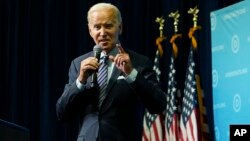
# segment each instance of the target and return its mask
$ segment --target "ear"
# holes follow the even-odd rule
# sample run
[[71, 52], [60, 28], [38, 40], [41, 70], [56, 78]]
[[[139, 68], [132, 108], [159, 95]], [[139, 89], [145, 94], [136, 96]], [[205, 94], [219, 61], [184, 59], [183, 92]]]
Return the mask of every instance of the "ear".
[[90, 26], [88, 24], [89, 33], [91, 37], [93, 37], [92, 34]]
[[123, 28], [123, 24], [121, 23], [119, 26], [119, 33], [121, 36]]

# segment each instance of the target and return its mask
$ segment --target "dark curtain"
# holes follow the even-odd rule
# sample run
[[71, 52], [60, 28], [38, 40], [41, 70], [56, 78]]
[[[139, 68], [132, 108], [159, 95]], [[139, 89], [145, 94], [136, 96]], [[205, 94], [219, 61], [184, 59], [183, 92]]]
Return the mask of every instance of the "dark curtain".
[[[74, 121], [67, 123], [62, 123], [57, 120], [55, 110], [56, 101], [63, 91], [64, 85], [67, 81], [68, 69], [72, 59], [82, 54], [92, 50], [94, 44], [88, 33], [86, 18], [86, 14], [90, 6], [101, 1], [95, 0], [89, 1], [85, 0], [0, 0], [0, 91], [0, 118], [27, 128], [30, 130], [30, 140], [35, 141], [72, 141], [76, 140], [78, 127]], [[179, 26], [179, 32], [184, 35], [180, 42], [180, 51], [177, 63], [177, 68], [180, 72], [178, 77], [178, 81], [184, 80], [186, 65], [185, 66], [188, 50], [190, 43], [187, 34], [189, 29], [192, 25], [192, 17], [187, 14], [188, 8], [197, 6], [200, 10], [198, 20], [198, 24], [202, 26], [202, 30], [198, 31], [199, 57], [199, 68], [205, 93], [211, 132], [213, 138], [212, 101], [211, 74], [211, 57], [210, 18], [210, 12], [237, 2], [238, 0], [212, 0], [208, 1], [188, 0], [161, 0], [157, 1], [147, 0], [142, 1], [110, 0], [104, 2], [111, 2], [119, 7], [122, 13], [124, 24], [123, 34], [121, 38], [122, 45], [126, 48], [131, 49], [147, 56], [153, 60], [156, 48], [155, 39], [159, 36], [158, 25], [155, 21], [156, 17], [162, 16], [165, 18], [164, 35], [167, 35], [167, 41], [173, 33], [172, 19], [167, 18], [169, 13], [179, 10], [181, 16]], [[168, 63], [169, 41], [164, 42], [164, 56], [161, 61], [163, 73], [162, 74], [162, 84], [166, 83]]]

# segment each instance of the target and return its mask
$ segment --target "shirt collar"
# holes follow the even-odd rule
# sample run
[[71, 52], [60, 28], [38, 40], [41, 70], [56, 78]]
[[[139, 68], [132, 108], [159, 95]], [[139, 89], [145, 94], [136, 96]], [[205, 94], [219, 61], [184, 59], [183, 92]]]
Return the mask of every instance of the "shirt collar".
[[[114, 46], [116, 47], [112, 47], [114, 48], [107, 54], [109, 57], [109, 55], [116, 56], [114, 55], [118, 54], [119, 50], [118, 52], [118, 47]], [[101, 54], [100, 58], [101, 58], [106, 55], [106, 54], [105, 55], [102, 51]]]

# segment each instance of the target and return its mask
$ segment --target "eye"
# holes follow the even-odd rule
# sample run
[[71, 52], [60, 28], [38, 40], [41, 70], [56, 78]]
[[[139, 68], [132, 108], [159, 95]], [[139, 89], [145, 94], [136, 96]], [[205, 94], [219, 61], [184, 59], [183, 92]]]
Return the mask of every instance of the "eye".
[[107, 24], [104, 26], [108, 29], [112, 28], [113, 26], [113, 24]]
[[94, 25], [93, 28], [97, 30], [101, 29], [100, 28], [100, 26], [98, 25]]

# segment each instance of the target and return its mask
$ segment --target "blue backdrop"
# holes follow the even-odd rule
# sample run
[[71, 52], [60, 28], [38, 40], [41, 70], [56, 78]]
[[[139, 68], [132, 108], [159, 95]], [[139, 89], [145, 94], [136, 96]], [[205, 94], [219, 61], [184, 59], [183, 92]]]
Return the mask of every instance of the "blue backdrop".
[[250, 1], [244, 1], [219, 10], [211, 12], [211, 16], [212, 50], [212, 72], [213, 100], [214, 118], [214, 122], [215, 136], [217, 141], [229, 141], [229, 124], [250, 124], [250, 114], [249, 110], [250, 104], [250, 94], [249, 96], [250, 89], [249, 85], [250, 79], [250, 54], [249, 56], [250, 48], [250, 35], [249, 30], [250, 20]]

